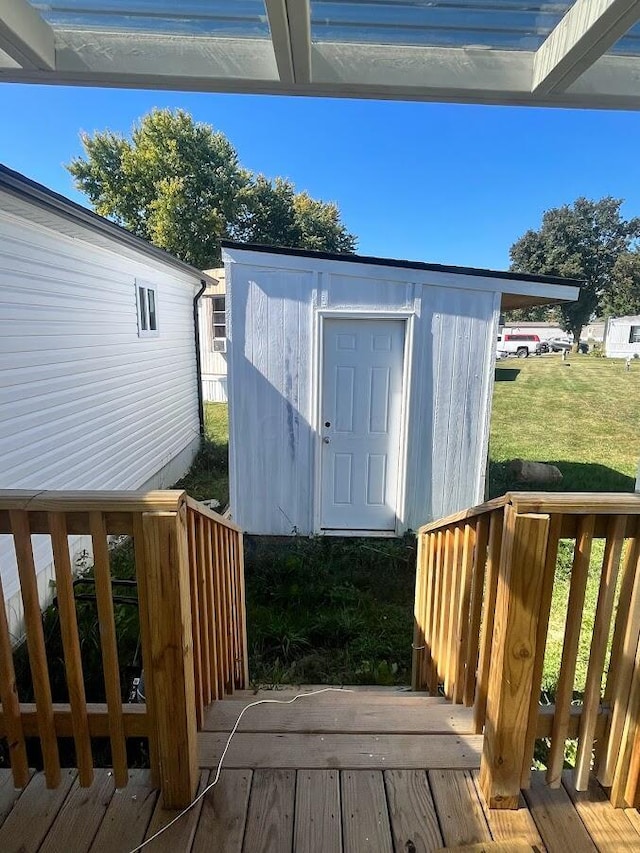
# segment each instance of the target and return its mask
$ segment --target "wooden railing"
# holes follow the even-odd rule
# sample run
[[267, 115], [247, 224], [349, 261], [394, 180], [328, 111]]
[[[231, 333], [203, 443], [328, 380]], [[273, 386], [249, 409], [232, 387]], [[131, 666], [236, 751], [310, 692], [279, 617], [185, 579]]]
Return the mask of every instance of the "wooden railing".
[[[480, 781], [490, 807], [517, 808], [520, 789], [528, 787], [536, 738], [548, 738], [547, 781], [554, 788], [560, 784], [567, 738], [578, 738], [573, 783], [578, 791], [586, 789], [592, 768], [603, 786], [610, 787], [613, 805], [640, 807], [640, 496], [627, 494], [528, 493], [511, 494], [420, 528], [416, 587], [413, 688], [441, 692], [454, 702], [473, 706], [475, 729], [485, 734]], [[559, 545], [565, 538], [574, 543], [562, 654], [553, 706], [539, 703]], [[591, 572], [597, 571], [598, 591], [584, 692], [580, 702], [573, 701], [579, 642], [585, 615], [585, 594], [595, 538], [604, 540], [603, 558]]]
[[[161, 788], [165, 807], [184, 807], [190, 802], [198, 782], [196, 738], [206, 704], [247, 685], [247, 667], [242, 534], [236, 526], [178, 491], [132, 492], [4, 492], [0, 492], [0, 533], [13, 536], [23, 606], [26, 639], [34, 702], [21, 704], [16, 685], [14, 656], [4, 607], [0, 607], [0, 736], [6, 736], [15, 785], [23, 788], [29, 777], [26, 738], [39, 738], [47, 786], [56, 787], [60, 782], [59, 737], [73, 737], [80, 785], [90, 786], [93, 776], [92, 738], [109, 737], [115, 785], [122, 788], [128, 781], [126, 738], [148, 738], [152, 779]], [[123, 534], [133, 538], [146, 704], [123, 703], [110, 569], [110, 536]], [[87, 704], [68, 536], [91, 536], [96, 599], [106, 704]], [[39, 595], [31, 534], [48, 534], [51, 542], [68, 699], [66, 704], [53, 704]]]

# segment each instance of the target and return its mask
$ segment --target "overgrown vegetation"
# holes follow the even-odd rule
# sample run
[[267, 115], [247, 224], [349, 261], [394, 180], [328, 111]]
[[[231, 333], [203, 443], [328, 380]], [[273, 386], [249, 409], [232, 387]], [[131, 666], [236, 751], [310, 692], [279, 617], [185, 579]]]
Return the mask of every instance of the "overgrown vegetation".
[[314, 538], [299, 537], [283, 539], [248, 538], [245, 558], [248, 636], [252, 682], [262, 684], [299, 683], [342, 683], [387, 684], [405, 683], [410, 679], [412, 622], [415, 568], [415, 539], [409, 535], [402, 540]]

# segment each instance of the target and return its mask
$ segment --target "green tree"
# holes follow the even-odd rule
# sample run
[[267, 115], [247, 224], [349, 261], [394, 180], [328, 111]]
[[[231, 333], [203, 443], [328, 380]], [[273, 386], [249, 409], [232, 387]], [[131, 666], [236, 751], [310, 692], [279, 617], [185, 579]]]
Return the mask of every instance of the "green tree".
[[623, 200], [606, 197], [598, 201], [579, 198], [572, 204], [549, 210], [544, 213], [541, 227], [537, 230], [529, 230], [510, 248], [511, 270], [535, 274], [563, 276], [584, 281], [578, 301], [559, 306], [564, 328], [572, 333], [577, 344], [583, 326], [600, 310], [604, 297], [615, 286], [614, 267], [619, 257], [629, 251], [640, 234], [640, 218], [625, 220], [619, 211]]
[[604, 294], [602, 308], [605, 316], [617, 316], [636, 315], [640, 314], [640, 250], [621, 254], [614, 265], [613, 274], [614, 283], [611, 289]]
[[67, 167], [80, 191], [86, 194], [96, 211], [202, 270], [220, 262], [220, 240], [224, 237], [273, 245], [350, 252], [355, 250], [355, 239], [341, 222], [337, 205], [312, 199], [305, 193], [296, 194], [292, 183], [277, 177], [273, 182], [242, 167], [234, 148], [227, 138], [209, 125], [196, 122], [183, 110], [154, 109], [134, 126], [130, 138], [109, 131], [80, 135], [85, 155], [74, 158]]

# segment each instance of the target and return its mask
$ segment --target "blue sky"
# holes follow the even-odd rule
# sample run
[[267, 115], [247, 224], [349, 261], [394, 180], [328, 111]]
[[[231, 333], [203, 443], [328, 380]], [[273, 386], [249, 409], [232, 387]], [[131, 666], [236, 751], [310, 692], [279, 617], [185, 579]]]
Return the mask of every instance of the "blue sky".
[[316, 197], [338, 202], [346, 225], [359, 237], [360, 253], [501, 269], [509, 266], [508, 247], [529, 227], [537, 227], [544, 209], [572, 201], [581, 194], [594, 199], [607, 195], [625, 198], [625, 215], [640, 215], [638, 152], [640, 148], [640, 113], [578, 111], [345, 100], [199, 94], [29, 86], [2, 84], [0, 88], [0, 161], [83, 203], [63, 165], [81, 151], [78, 132], [111, 129], [127, 133], [134, 121], [154, 106], [187, 109], [197, 120], [208, 122], [229, 136], [244, 166], [272, 177], [283, 175]]

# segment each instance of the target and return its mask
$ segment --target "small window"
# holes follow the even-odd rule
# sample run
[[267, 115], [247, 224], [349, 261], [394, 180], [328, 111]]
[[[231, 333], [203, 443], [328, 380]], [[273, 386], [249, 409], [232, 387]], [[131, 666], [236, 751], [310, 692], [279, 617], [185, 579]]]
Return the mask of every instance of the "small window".
[[149, 336], [157, 336], [158, 332], [157, 299], [157, 289], [155, 285], [147, 283], [136, 282], [136, 297], [138, 320], [138, 333], [140, 337]]
[[629, 339], [629, 343], [640, 343], [640, 326], [631, 326], [630, 329]]
[[213, 312], [212, 316], [213, 328], [213, 339], [226, 338], [225, 296], [212, 296], [213, 304]]

